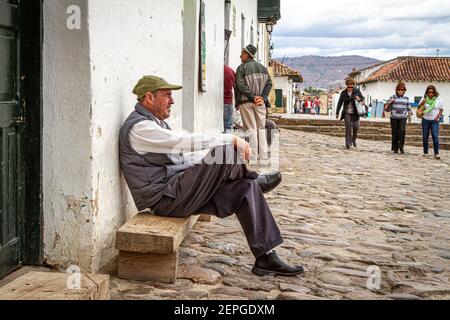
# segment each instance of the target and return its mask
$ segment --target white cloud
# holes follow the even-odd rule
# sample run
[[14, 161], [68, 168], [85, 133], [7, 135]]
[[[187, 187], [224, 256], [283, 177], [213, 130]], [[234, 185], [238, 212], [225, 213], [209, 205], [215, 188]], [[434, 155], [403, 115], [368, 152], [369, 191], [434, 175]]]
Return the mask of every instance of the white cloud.
[[365, 0], [361, 1], [353, 0], [317, 0], [311, 1], [281, 0], [282, 12], [282, 17], [276, 26], [273, 36], [273, 41], [275, 45], [274, 57], [306, 55], [333, 55], [360, 54], [384, 60], [394, 58], [401, 55], [436, 55], [436, 49], [440, 49], [441, 55], [450, 55], [450, 1], [446, 0]]

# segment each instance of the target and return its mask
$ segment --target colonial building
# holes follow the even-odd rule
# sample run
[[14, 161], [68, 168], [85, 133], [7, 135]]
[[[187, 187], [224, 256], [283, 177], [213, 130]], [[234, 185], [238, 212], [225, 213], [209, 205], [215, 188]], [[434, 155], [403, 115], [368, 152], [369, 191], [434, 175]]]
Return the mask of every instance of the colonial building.
[[295, 96], [294, 93], [296, 83], [302, 83], [303, 79], [301, 75], [298, 71], [292, 69], [276, 60], [273, 60], [272, 63], [273, 73], [273, 77], [276, 99], [274, 107], [283, 108], [284, 112], [289, 114], [294, 113]]
[[260, 49], [258, 60], [268, 64], [269, 29], [279, 18], [279, 0], [166, 0], [47, 0], [25, 1], [0, 1], [0, 135], [1, 139], [0, 202], [0, 278], [22, 264], [46, 264], [63, 268], [73, 264], [85, 271], [108, 271], [114, 268], [117, 255], [114, 245], [116, 231], [136, 210], [120, 170], [118, 155], [118, 134], [122, 122], [133, 109], [137, 99], [131, 92], [138, 79], [145, 74], [158, 75], [173, 83], [183, 84], [183, 90], [174, 92], [175, 104], [172, 108], [172, 118], [168, 121], [173, 128], [194, 131], [220, 131], [223, 126], [223, 64], [227, 60], [235, 69], [243, 46], [254, 42]]
[[441, 95], [445, 108], [444, 116], [445, 122], [449, 122], [448, 117], [450, 113], [450, 57], [398, 57], [398, 58], [385, 62], [377, 64], [367, 68], [353, 71], [350, 76], [354, 77], [362, 92], [366, 96], [367, 104], [372, 104], [374, 112], [372, 114], [380, 116], [382, 112], [382, 106], [395, 92], [396, 84], [400, 81], [406, 82], [407, 90], [407, 95], [416, 107], [424, 95], [427, 86], [431, 84], [436, 86]]

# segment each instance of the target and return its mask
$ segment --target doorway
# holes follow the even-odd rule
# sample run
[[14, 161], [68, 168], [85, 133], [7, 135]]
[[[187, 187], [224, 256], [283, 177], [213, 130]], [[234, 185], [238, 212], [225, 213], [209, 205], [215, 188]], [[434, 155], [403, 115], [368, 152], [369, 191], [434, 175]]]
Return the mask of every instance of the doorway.
[[41, 197], [41, 108], [42, 104], [41, 85], [42, 1], [0, 0], [0, 279], [24, 264], [38, 264], [42, 262], [41, 227], [42, 214]]

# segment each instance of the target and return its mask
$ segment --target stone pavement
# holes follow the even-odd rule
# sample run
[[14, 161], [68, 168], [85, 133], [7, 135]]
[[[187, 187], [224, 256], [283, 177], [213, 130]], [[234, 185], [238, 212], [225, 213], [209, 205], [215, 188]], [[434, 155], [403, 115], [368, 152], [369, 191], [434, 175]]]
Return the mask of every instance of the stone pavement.
[[442, 151], [442, 161], [423, 158], [421, 148], [407, 147], [407, 155], [391, 155], [389, 143], [359, 140], [359, 149], [345, 150], [343, 139], [309, 133], [281, 130], [280, 164], [284, 179], [281, 186], [266, 196], [280, 226], [286, 242], [276, 251], [291, 263], [301, 263], [308, 269], [304, 275], [292, 278], [280, 277], [257, 277], [251, 273], [253, 260], [236, 217], [223, 220], [214, 218], [212, 223], [199, 223], [186, 238], [181, 253], [180, 279], [174, 284], [170, 285], [153, 282], [133, 282], [111, 278], [111, 299], [345, 299], [450, 299], [450, 152]]

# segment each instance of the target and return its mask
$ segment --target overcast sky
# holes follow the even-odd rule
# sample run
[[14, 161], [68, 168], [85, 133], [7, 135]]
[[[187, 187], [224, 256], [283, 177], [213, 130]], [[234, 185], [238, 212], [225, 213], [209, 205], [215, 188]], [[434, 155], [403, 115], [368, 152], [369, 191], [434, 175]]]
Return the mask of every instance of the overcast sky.
[[437, 49], [440, 49], [440, 56], [450, 56], [450, 0], [310, 0], [281, 0], [281, 19], [274, 28], [273, 37], [273, 42], [275, 46], [274, 57], [279, 58], [286, 56], [292, 57], [307, 55], [336, 56], [357, 54], [382, 60], [386, 60], [405, 55], [436, 56]]

